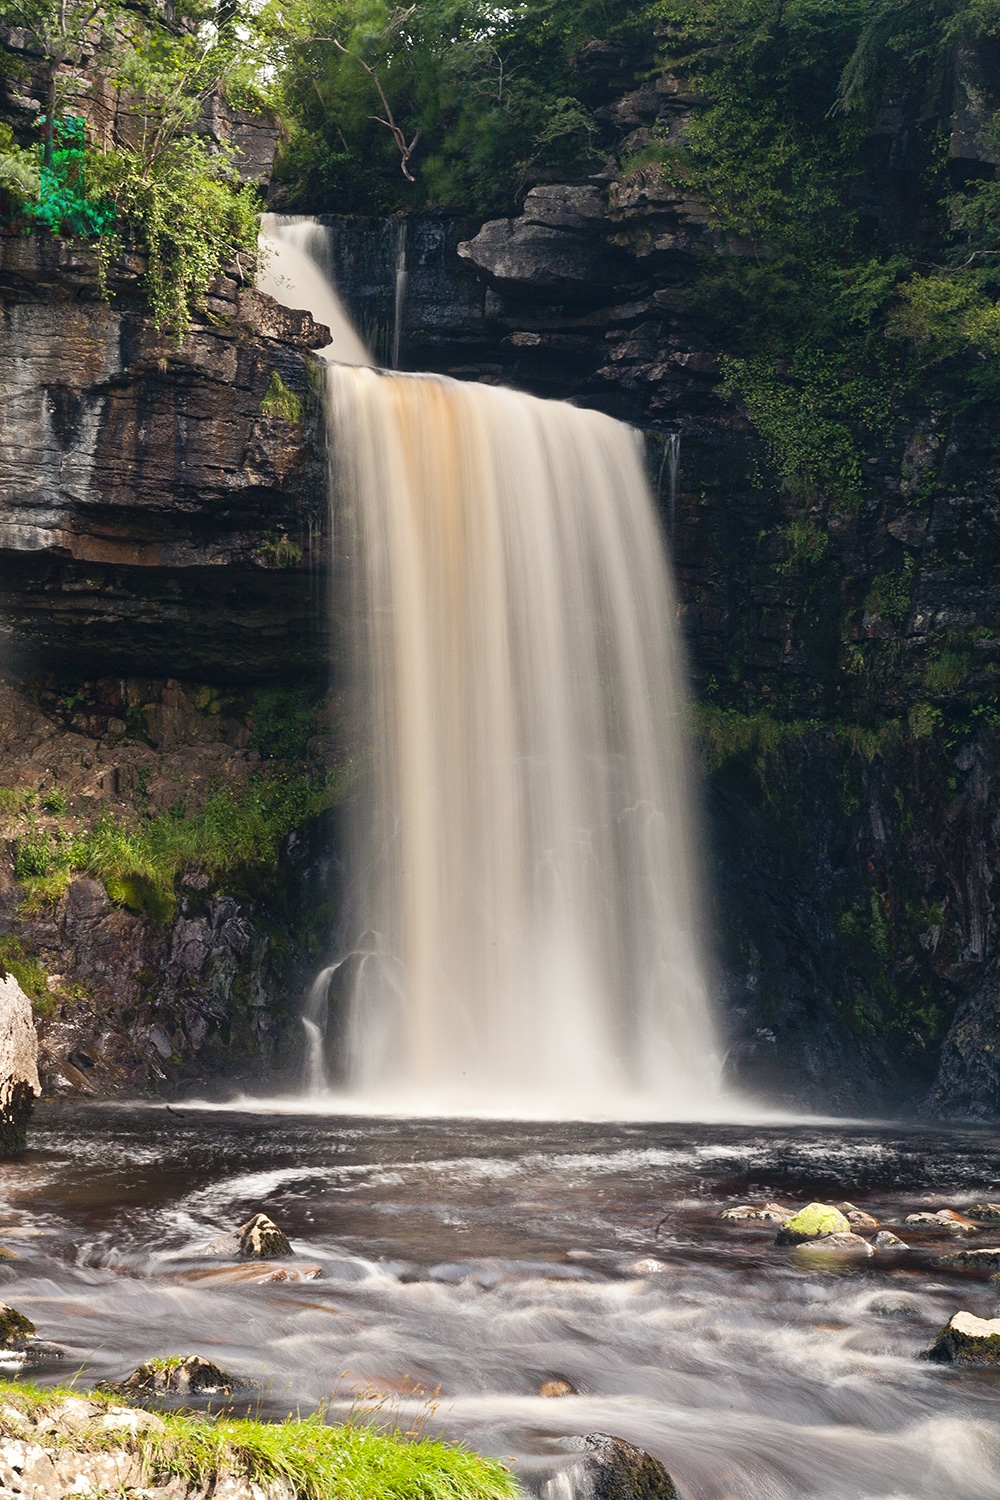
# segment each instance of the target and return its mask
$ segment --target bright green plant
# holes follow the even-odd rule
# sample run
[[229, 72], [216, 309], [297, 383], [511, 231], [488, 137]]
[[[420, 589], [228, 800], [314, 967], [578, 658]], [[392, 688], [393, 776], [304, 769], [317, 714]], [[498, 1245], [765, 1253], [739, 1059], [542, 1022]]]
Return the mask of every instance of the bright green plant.
[[278, 370], [273, 370], [261, 406], [261, 411], [263, 415], [293, 422], [301, 422], [303, 418], [303, 402], [299, 395], [285, 386]]

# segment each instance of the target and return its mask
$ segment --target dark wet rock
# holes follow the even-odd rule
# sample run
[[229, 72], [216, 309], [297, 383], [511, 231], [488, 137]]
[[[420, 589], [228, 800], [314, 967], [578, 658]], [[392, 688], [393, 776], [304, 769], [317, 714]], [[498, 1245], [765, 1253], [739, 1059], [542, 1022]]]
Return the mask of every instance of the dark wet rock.
[[723, 1221], [734, 1223], [776, 1223], [783, 1224], [792, 1217], [793, 1210], [773, 1202], [769, 1202], [762, 1205], [741, 1205], [728, 1208], [719, 1215]]
[[895, 1250], [902, 1251], [910, 1248], [903, 1240], [890, 1231], [880, 1230], [874, 1237], [872, 1244], [876, 1250]]
[[965, 1269], [972, 1269], [995, 1270], [1000, 1268], [1000, 1247], [984, 1247], [960, 1251], [942, 1258], [942, 1263]]
[[978, 1226], [969, 1219], [953, 1210], [945, 1209], [935, 1212], [922, 1211], [906, 1215], [904, 1222], [910, 1226], [943, 1229], [950, 1233], [967, 1235], [978, 1232]]
[[28, 1340], [35, 1336], [35, 1328], [28, 1318], [15, 1309], [4, 1303], [0, 1303], [0, 1348], [11, 1350], [23, 1350]]
[[879, 1229], [879, 1220], [865, 1211], [858, 1208], [849, 1202], [841, 1202], [837, 1206], [844, 1214], [851, 1226], [856, 1230], [866, 1230], [873, 1231]]
[[982, 1203], [971, 1206], [967, 1211], [967, 1215], [970, 1219], [981, 1222], [1000, 1222], [1000, 1204], [992, 1203]]
[[812, 1202], [784, 1222], [776, 1238], [776, 1245], [796, 1245], [831, 1235], [849, 1233], [850, 1225], [844, 1214], [838, 1209], [830, 1205]]
[[141, 1365], [116, 1387], [126, 1395], [187, 1394], [229, 1392], [238, 1382], [202, 1355], [193, 1355], [151, 1360]]
[[575, 1387], [569, 1382], [562, 1378], [554, 1378], [545, 1381], [539, 1388], [539, 1395], [548, 1398], [555, 1398], [577, 1394]]
[[541, 1500], [679, 1500], [678, 1493], [668, 1472], [660, 1461], [621, 1438], [595, 1432], [582, 1439], [582, 1454], [573, 1462], [559, 1470], [541, 1486]]
[[245, 1260], [268, 1260], [292, 1255], [292, 1248], [286, 1236], [268, 1216], [259, 1212], [236, 1231], [239, 1239], [239, 1256]]
[[995, 1367], [1000, 1369], [1000, 1319], [983, 1319], [961, 1310], [953, 1316], [945, 1329], [940, 1332], [934, 1342], [922, 1357], [933, 1362]]
[[874, 1253], [872, 1245], [862, 1237], [850, 1231], [841, 1231], [827, 1234], [798, 1244], [796, 1248], [798, 1254], [811, 1259], [825, 1256], [847, 1258], [870, 1258]]
[[25, 1149], [28, 1122], [34, 1101], [40, 1092], [37, 1068], [38, 1044], [33, 1020], [31, 1003], [13, 976], [7, 973], [0, 963], [0, 1157], [18, 1154]]

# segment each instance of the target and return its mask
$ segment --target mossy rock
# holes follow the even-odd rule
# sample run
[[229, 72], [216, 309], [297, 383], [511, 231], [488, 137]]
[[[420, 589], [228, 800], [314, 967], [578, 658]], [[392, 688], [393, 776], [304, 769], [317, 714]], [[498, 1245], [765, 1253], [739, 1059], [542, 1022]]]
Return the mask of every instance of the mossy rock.
[[273, 1259], [294, 1254], [286, 1236], [268, 1216], [259, 1213], [236, 1231], [239, 1241], [239, 1256], [243, 1259]]
[[954, 1315], [945, 1329], [940, 1332], [932, 1345], [921, 1357], [932, 1362], [968, 1365], [1000, 1369], [1000, 1319], [982, 1319], [962, 1310]]
[[966, 1212], [968, 1218], [982, 1222], [1000, 1222], [1000, 1204], [994, 1203], [982, 1203], [971, 1206]]
[[832, 1206], [814, 1202], [809, 1204], [786, 1221], [778, 1232], [776, 1245], [795, 1245], [834, 1234], [846, 1234], [851, 1232], [851, 1225], [844, 1214]]
[[0, 1348], [15, 1349], [23, 1347], [27, 1339], [34, 1336], [36, 1331], [29, 1319], [15, 1309], [4, 1303], [0, 1303]]

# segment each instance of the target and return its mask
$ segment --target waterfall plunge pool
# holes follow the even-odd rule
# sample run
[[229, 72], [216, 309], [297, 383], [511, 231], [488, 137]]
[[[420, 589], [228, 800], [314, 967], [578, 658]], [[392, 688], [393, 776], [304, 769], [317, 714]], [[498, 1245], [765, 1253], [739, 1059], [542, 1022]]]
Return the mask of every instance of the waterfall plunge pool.
[[[28, 1373], [45, 1383], [120, 1378], [152, 1355], [195, 1352], [260, 1384], [250, 1400], [267, 1415], [310, 1410], [332, 1397], [334, 1415], [368, 1389], [390, 1403], [383, 1411], [514, 1461], [528, 1488], [565, 1456], [566, 1439], [594, 1430], [617, 1432], [664, 1459], [686, 1500], [983, 1500], [1000, 1496], [1000, 1381], [994, 1374], [922, 1364], [917, 1356], [956, 1309], [992, 1316], [999, 1288], [983, 1276], [942, 1266], [940, 1257], [968, 1242], [928, 1241], [903, 1230], [913, 1249], [848, 1267], [820, 1269], [773, 1245], [774, 1225], [740, 1229], [719, 1221], [723, 1207], [743, 1200], [849, 1199], [896, 1228], [905, 1213], [999, 1196], [995, 1132], [823, 1124], [701, 1125], [527, 1123], [315, 1117], [67, 1103], [40, 1107], [26, 1158], [0, 1165], [4, 1202], [0, 1238], [20, 1259], [1, 1263], [2, 1296], [68, 1351], [63, 1361]], [[270, 1214], [324, 1275], [312, 1282], [225, 1286], [205, 1277], [204, 1245], [260, 1209]], [[567, 1380], [580, 1394], [551, 1399], [537, 1392], [546, 1380]], [[984, 1226], [975, 1243], [1000, 1241]]]

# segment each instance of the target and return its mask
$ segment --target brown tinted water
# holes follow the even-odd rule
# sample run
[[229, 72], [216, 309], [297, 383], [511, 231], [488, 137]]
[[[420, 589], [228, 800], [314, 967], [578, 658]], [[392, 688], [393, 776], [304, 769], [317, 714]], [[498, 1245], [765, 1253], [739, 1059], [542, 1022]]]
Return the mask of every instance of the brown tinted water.
[[[21, 1257], [0, 1267], [0, 1297], [24, 1311], [67, 1355], [33, 1375], [43, 1381], [115, 1379], [154, 1354], [198, 1352], [260, 1385], [243, 1399], [269, 1416], [334, 1400], [335, 1414], [367, 1385], [394, 1398], [396, 1416], [515, 1460], [527, 1485], [535, 1484], [573, 1434], [612, 1430], [644, 1446], [666, 1461], [686, 1500], [989, 1500], [1000, 1495], [1000, 1375], [935, 1367], [917, 1356], [957, 1308], [988, 1317], [996, 1311], [998, 1284], [939, 1262], [964, 1243], [1000, 1244], [1000, 1225], [957, 1243], [900, 1229], [914, 1249], [843, 1268], [820, 1268], [773, 1246], [774, 1227], [734, 1228], [719, 1221], [724, 1206], [747, 1199], [849, 1199], [895, 1228], [906, 1212], [1000, 1197], [996, 1133], [816, 1125], [698, 1126], [365, 1119], [62, 1104], [39, 1109], [25, 1160], [0, 1166], [0, 1239]], [[230, 1286], [204, 1277], [203, 1245], [261, 1209], [287, 1230], [300, 1257], [324, 1267], [315, 1282]], [[551, 1400], [537, 1394], [543, 1381], [566, 1379], [580, 1394]], [[408, 1391], [439, 1391], [434, 1408]], [[652, 1258], [662, 1269], [631, 1269]]]

